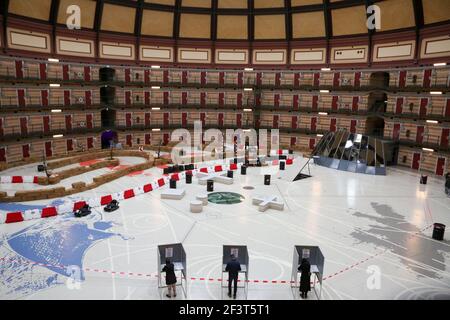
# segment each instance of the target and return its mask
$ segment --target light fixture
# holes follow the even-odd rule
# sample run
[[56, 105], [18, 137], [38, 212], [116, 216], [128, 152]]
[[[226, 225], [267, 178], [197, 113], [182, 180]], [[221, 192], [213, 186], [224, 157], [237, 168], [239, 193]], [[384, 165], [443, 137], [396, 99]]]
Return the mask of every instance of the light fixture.
[[155, 110], [160, 110], [160, 108], [158, 107], [153, 107], [150, 109]]
[[244, 91], [253, 91], [253, 89], [251, 88], [244, 88]]
[[323, 137], [323, 134], [318, 134], [315, 136], [319, 137]]
[[253, 109], [249, 109], [247, 108], [242, 110], [245, 112], [251, 112], [252, 110]]
[[59, 138], [63, 137], [63, 134], [57, 134], [53, 135], [53, 138]]
[[153, 129], [152, 130], [152, 131], [157, 132], [161, 131], [161, 129], [159, 128], [155, 128]]
[[321, 71], [331, 71], [331, 68], [325, 67], [327, 68], [321, 68]]
[[59, 113], [63, 111], [60, 109], [52, 109], [51, 112], [54, 113]]
[[433, 95], [442, 95], [442, 91], [431, 91], [430, 94]]
[[422, 148], [423, 151], [434, 152], [434, 149], [426, 148]]
[[327, 90], [320, 90], [320, 93], [328, 93], [331, 91]]
[[317, 114], [326, 116], [329, 114], [326, 112], [320, 112]]
[[427, 123], [437, 124], [440, 123], [436, 120], [426, 120]]
[[62, 85], [58, 84], [52, 83], [48, 85], [51, 87], [59, 87]]
[[48, 58], [48, 61], [51, 62], [57, 62], [55, 63], [59, 62], [59, 59], [53, 58]]
[[154, 69], [159, 69], [162, 68], [158, 65], [152, 65], [151, 68]]
[[244, 71], [252, 71], [255, 69], [251, 68], [244, 68]]
[[151, 89], [158, 90], [162, 87], [159, 86], [152, 86]]
[[249, 129], [244, 129], [243, 132], [251, 132], [251, 130]]
[[434, 63], [433, 66], [437, 67], [441, 66], [445, 66], [448, 64], [444, 62], [445, 63]]

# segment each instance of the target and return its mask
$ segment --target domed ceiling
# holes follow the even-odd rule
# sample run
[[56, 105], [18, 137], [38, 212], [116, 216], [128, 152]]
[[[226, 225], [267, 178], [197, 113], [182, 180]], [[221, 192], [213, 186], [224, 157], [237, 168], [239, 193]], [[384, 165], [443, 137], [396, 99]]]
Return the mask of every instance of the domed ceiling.
[[420, 28], [428, 25], [445, 23], [450, 20], [450, 6], [448, 0], [386, 0], [382, 1], [362, 0], [133, 0], [18, 0], [4, 0], [3, 15], [26, 17], [43, 21], [53, 24], [65, 24], [68, 15], [66, 11], [68, 6], [75, 4], [81, 8], [81, 28], [90, 30], [130, 34], [137, 36], [166, 38], [240, 41], [267, 40], [295, 40], [337, 37], [368, 34], [366, 7], [372, 4], [378, 5], [381, 10], [381, 28], [378, 32]]

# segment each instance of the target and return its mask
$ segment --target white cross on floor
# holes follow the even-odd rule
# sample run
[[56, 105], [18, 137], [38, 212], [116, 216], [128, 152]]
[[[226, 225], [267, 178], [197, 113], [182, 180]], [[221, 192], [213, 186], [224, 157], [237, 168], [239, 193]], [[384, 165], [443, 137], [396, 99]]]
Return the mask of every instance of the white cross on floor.
[[279, 201], [277, 196], [269, 195], [271, 196], [259, 196], [253, 197], [252, 203], [259, 206], [259, 211], [263, 212], [267, 210], [269, 208], [279, 210], [284, 210], [284, 203]]
[[200, 185], [205, 185], [207, 184], [207, 180], [212, 180], [219, 183], [228, 184], [233, 184], [233, 178], [231, 178], [227, 177], [227, 173], [222, 173], [218, 172], [210, 173], [199, 172], [195, 175], [198, 179]]

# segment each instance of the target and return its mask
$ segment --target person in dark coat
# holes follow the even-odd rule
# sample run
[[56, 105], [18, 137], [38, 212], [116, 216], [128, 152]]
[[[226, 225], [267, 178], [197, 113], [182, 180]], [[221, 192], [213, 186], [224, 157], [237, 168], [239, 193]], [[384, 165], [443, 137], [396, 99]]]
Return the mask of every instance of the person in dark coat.
[[310, 269], [311, 267], [309, 261], [305, 258], [303, 258], [301, 264], [297, 270], [301, 272], [300, 283], [300, 289], [301, 297], [303, 298], [307, 298], [307, 292], [311, 290], [310, 281], [310, 275], [311, 277]]
[[234, 287], [233, 298], [236, 299], [237, 287], [239, 272], [241, 269], [240, 263], [234, 255], [231, 255], [231, 259], [232, 260], [227, 263], [225, 271], [227, 271], [229, 275], [228, 278], [228, 296], [231, 297], [232, 288], [232, 284], [234, 281]]
[[162, 270], [162, 272], [166, 272], [166, 284], [168, 287], [168, 293], [165, 297], [171, 298], [172, 296], [171, 292], [173, 291], [173, 297], [176, 297], [176, 285], [177, 281], [175, 273], [175, 267], [173, 263], [171, 263], [170, 259], [166, 259], [166, 263]]

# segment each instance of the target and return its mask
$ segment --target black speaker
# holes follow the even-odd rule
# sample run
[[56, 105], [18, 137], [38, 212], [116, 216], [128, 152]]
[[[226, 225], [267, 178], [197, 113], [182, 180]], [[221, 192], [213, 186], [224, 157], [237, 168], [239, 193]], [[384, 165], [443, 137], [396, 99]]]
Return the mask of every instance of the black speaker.
[[279, 155], [279, 160], [286, 160], [287, 158], [287, 156], [285, 155]]
[[233, 178], [233, 171], [232, 170], [228, 170], [227, 173], [227, 177], [229, 178]]
[[284, 161], [280, 161], [279, 164], [279, 169], [281, 170], [285, 170], [285, 162]]
[[187, 184], [191, 184], [192, 182], [192, 174], [186, 174], [186, 182]]
[[433, 225], [433, 229], [432, 238], [436, 240], [442, 241], [444, 238], [445, 229], [445, 225], [440, 223], [434, 223]]
[[428, 176], [421, 175], [420, 182], [420, 184], [424, 184], [425, 186], [427, 184], [427, 180]]
[[165, 167], [167, 168], [163, 168], [163, 174], [166, 174], [164, 175], [169, 174], [169, 167]]
[[172, 179], [170, 181], [170, 189], [176, 189], [176, 187], [177, 181]]
[[247, 167], [244, 165], [242, 165], [241, 168], [241, 175], [246, 175]]
[[194, 170], [194, 164], [187, 164], [189, 165], [185, 165], [185, 170]]
[[37, 166], [38, 173], [39, 172], [44, 172], [45, 170], [45, 166], [41, 164]]
[[271, 175], [266, 174], [265, 176], [264, 174], [264, 185], [270, 185]]
[[214, 180], [207, 180], [207, 191], [209, 192], [213, 192], [214, 190]]
[[237, 158], [234, 158], [233, 163], [235, 164], [239, 163], [238, 162]]

